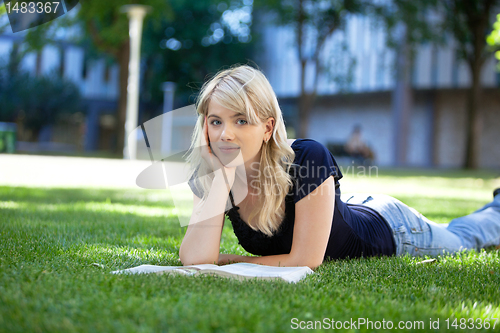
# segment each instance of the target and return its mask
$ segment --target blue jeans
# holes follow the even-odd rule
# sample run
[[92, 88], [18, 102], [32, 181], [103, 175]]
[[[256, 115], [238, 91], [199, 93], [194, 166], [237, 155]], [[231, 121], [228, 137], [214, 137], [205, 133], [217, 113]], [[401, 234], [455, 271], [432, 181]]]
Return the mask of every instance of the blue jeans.
[[465, 249], [474, 249], [478, 251], [482, 248], [500, 244], [500, 195], [495, 196], [494, 200], [480, 209], [468, 215], [454, 219], [448, 224], [438, 224], [429, 220], [414, 209], [409, 207], [395, 198], [381, 194], [374, 195], [360, 194], [342, 196], [346, 203], [365, 205], [380, 213], [388, 223], [392, 230], [396, 246], [396, 255], [403, 255], [407, 253], [414, 256], [434, 256], [445, 253], [453, 253]]

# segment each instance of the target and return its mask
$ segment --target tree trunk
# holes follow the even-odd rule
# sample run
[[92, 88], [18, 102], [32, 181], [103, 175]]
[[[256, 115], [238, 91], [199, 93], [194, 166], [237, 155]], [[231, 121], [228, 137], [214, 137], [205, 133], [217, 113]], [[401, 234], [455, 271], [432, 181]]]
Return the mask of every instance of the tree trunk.
[[467, 109], [466, 149], [466, 153], [464, 167], [470, 169], [476, 169], [479, 167], [481, 134], [483, 129], [483, 119], [482, 112], [478, 105], [480, 100], [481, 90], [480, 74], [481, 70], [481, 60], [476, 60], [471, 64], [472, 84], [468, 94]]
[[400, 167], [407, 166], [408, 162], [408, 153], [410, 125], [413, 106], [413, 90], [411, 82], [411, 70], [413, 62], [410, 52], [407, 38], [406, 25], [404, 28], [401, 38], [397, 58], [397, 75], [394, 89], [392, 95], [392, 109], [394, 141], [394, 165]]
[[14, 76], [15, 75], [19, 72], [19, 67], [21, 59], [19, 55], [19, 43], [15, 42], [12, 44], [12, 48], [10, 54], [9, 61], [7, 67], [8, 71], [7, 72], [9, 78]]
[[[301, 70], [300, 83], [301, 89], [299, 98], [298, 119], [298, 123], [295, 127], [296, 133], [296, 138], [308, 138], [309, 118], [310, 112], [314, 102], [316, 95], [316, 89], [318, 73], [317, 68], [315, 71], [314, 85], [312, 91], [308, 92], [306, 88], [306, 71], [308, 60], [306, 59], [301, 59]], [[300, 36], [299, 41], [302, 42], [302, 36]], [[318, 64], [317, 59], [314, 63]], [[301, 52], [298, 53], [302, 56]]]
[[117, 119], [117, 137], [116, 154], [124, 154], [125, 123], [126, 119], [127, 99], [128, 73], [129, 67], [130, 45], [128, 39], [126, 42], [121, 45], [120, 50], [118, 54], [119, 72], [119, 93]]
[[299, 110], [298, 119], [299, 123], [297, 127], [299, 131], [295, 134], [297, 138], [308, 138], [309, 118], [310, 112], [315, 97], [315, 93], [309, 93], [303, 92], [299, 98]]
[[[482, 90], [480, 79], [481, 79], [481, 70], [486, 58], [485, 54], [486, 44], [485, 32], [491, 27], [490, 20], [491, 9], [499, 3], [494, 0], [485, 0], [480, 2], [468, 1], [464, 1], [466, 12], [468, 29], [472, 34], [472, 44], [471, 53], [468, 53], [468, 62], [472, 78], [472, 85], [469, 91], [467, 105], [466, 153], [464, 167], [471, 169], [478, 169], [480, 160], [481, 137], [483, 129], [483, 112], [479, 106]], [[464, 54], [467, 54], [466, 49]]]

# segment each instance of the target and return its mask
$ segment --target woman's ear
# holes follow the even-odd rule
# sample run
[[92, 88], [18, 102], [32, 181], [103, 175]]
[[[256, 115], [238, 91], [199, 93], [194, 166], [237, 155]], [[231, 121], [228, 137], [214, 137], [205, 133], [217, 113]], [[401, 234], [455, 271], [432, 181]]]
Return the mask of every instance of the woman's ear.
[[275, 119], [271, 117], [269, 118], [268, 118], [265, 124], [265, 132], [266, 136], [269, 135], [269, 139], [270, 138], [273, 132], [273, 131], [275, 124]]

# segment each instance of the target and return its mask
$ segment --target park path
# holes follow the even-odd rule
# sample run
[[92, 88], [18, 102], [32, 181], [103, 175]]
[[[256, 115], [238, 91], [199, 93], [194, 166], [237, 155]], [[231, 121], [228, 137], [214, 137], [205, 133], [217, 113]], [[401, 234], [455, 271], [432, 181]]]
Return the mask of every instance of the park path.
[[48, 156], [5, 154], [0, 154], [0, 186], [58, 187], [67, 187], [120, 188], [138, 188], [136, 181], [137, 175], [151, 164], [151, 161], [93, 158]]

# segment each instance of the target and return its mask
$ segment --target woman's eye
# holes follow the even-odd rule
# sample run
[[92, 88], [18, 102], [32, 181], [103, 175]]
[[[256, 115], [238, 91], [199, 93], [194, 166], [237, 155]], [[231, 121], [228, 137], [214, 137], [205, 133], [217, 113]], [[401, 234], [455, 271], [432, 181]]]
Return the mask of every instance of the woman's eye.
[[213, 125], [219, 125], [220, 121], [218, 120], [214, 120], [210, 123]]
[[239, 119], [238, 122], [238, 124], [243, 125], [247, 124], [247, 121], [242, 119]]

